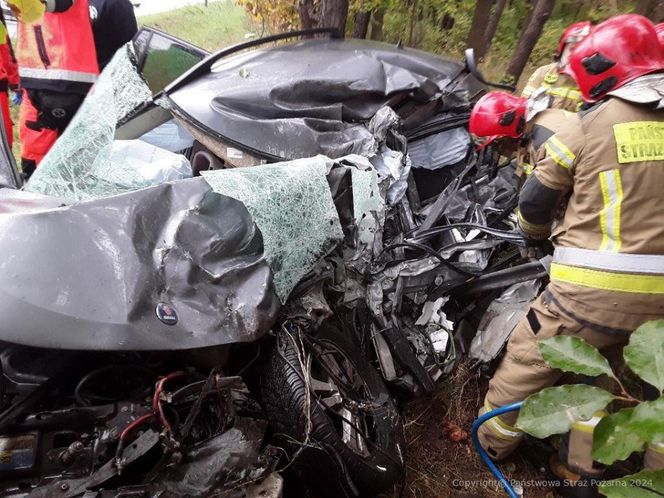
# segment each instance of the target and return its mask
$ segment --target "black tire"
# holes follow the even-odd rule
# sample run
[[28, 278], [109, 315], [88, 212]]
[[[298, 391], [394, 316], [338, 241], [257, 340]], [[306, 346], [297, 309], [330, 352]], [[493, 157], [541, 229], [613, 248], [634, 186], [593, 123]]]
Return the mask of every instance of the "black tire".
[[[343, 337], [336, 329], [321, 327], [314, 341], [305, 336], [301, 342], [296, 335], [281, 331], [261, 375], [261, 399], [275, 440], [293, 458], [291, 469], [318, 493], [328, 496], [375, 496], [401, 480], [404, 467], [405, 448], [403, 426], [396, 408], [382, 379], [353, 341]], [[301, 445], [306, 439], [307, 420], [305, 406], [308, 394], [298, 349], [303, 349], [311, 355], [311, 372], [318, 368], [315, 363], [328, 361], [343, 362], [346, 370], [353, 371], [362, 386], [349, 395], [345, 393], [333, 399], [344, 399], [338, 406], [351, 406], [354, 413], [361, 414], [362, 424], [355, 425], [347, 418], [355, 415], [339, 416], [314, 393], [311, 397], [310, 413], [311, 427], [308, 445]], [[363, 426], [365, 437], [357, 437], [349, 443], [344, 441], [342, 433], [360, 434], [359, 425]], [[357, 403], [359, 395], [369, 403]], [[370, 407], [363, 410], [362, 406], [371, 403]], [[326, 352], [319, 354], [322, 347]]]

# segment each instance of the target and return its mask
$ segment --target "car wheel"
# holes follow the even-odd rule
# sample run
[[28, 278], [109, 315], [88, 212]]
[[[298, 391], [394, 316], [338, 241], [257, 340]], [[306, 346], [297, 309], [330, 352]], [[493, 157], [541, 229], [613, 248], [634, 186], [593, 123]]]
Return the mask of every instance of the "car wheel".
[[295, 325], [282, 328], [262, 374], [261, 383], [261, 397], [275, 440], [290, 455], [292, 469], [317, 492], [329, 496], [373, 496], [391, 487], [401, 479], [404, 465], [404, 443], [403, 426], [396, 408], [381, 377], [354, 342], [332, 327], [320, 327], [315, 338], [301, 331]]

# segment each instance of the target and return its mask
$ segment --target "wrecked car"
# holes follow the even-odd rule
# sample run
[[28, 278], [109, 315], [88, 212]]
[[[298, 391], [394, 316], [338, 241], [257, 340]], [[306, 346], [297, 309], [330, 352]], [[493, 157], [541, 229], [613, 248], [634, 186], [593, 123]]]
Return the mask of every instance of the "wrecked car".
[[[70, 125], [24, 188], [5, 142], [0, 173], [0, 253], [0, 367], [0, 492], [5, 496], [119, 497], [124, 496], [281, 496], [286, 475], [295, 474], [318, 494], [333, 496], [374, 496], [401, 481], [406, 454], [397, 401], [430, 391], [468, 349], [479, 318], [505, 287], [533, 284], [547, 272], [539, 261], [520, 266], [512, 214], [516, 197], [515, 181], [488, 150], [477, 154], [466, 129], [471, 105], [486, 89], [464, 65], [398, 46], [341, 38], [331, 29], [279, 35], [231, 47], [212, 55], [153, 30], [145, 31], [115, 55]], [[151, 57], [172, 62], [175, 81], [167, 84], [145, 76]], [[500, 347], [479, 338], [472, 345], [488, 355]]]

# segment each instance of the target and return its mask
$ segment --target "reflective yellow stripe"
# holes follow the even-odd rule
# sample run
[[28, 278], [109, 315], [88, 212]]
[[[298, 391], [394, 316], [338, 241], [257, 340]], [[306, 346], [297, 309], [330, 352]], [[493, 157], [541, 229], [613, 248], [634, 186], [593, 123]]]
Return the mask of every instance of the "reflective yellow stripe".
[[613, 125], [614, 135], [616, 142], [618, 162], [622, 164], [629, 163], [649, 161], [659, 161], [664, 160], [664, 123], [659, 121], [641, 121], [635, 122], [620, 123]]
[[565, 265], [557, 263], [552, 263], [550, 273], [551, 280], [561, 282], [573, 284], [596, 289], [628, 293], [655, 294], [655, 295], [664, 294], [664, 275], [647, 275], [628, 273], [609, 272], [584, 268]]
[[548, 94], [554, 96], [566, 98], [572, 100], [581, 100], [581, 92], [571, 87], [558, 87], [556, 88], [552, 88], [546, 91]]
[[549, 156], [558, 164], [564, 168], [569, 169], [573, 167], [576, 156], [558, 139], [554, 136], [550, 137], [544, 145]]
[[572, 425], [573, 429], [586, 433], [593, 433], [596, 426], [608, 413], [602, 411], [601, 412], [595, 413], [591, 419], [583, 421], [575, 421]]
[[[500, 417], [493, 417], [485, 422], [485, 423], [495, 435], [501, 439], [508, 441], [513, 441], [522, 437], [522, 431], [519, 430], [511, 426], [500, 419]], [[489, 402], [485, 399], [484, 405], [485, 413], [494, 409]]]
[[602, 234], [602, 242], [600, 246], [601, 251], [619, 252], [621, 245], [620, 227], [621, 207], [623, 196], [623, 192], [620, 172], [617, 168], [613, 170], [603, 171], [599, 175], [604, 207], [600, 213], [600, 223]]
[[522, 94], [522, 96], [527, 98], [531, 96], [534, 92], [536, 89], [535, 87], [531, 86], [527, 86], [523, 89]]
[[520, 212], [517, 214], [519, 225], [523, 232], [535, 238], [545, 238], [549, 235], [550, 231], [550, 224], [536, 224], [529, 222], [523, 218]]
[[527, 176], [533, 173], [534, 167], [530, 164], [527, 162], [523, 161], [518, 164], [518, 166], [517, 170], [520, 169], [520, 171], [524, 173]]

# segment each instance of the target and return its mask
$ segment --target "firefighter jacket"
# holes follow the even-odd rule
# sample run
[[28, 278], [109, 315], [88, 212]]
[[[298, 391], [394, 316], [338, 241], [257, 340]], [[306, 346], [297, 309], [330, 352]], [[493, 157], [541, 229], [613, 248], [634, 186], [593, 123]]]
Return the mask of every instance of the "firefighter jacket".
[[539, 140], [542, 144], [536, 151], [535, 169], [523, 186], [519, 200], [519, 226], [528, 239], [543, 239], [549, 237], [559, 199], [567, 197], [564, 216], [551, 235], [555, 250], [551, 267], [549, 293], [558, 306], [581, 323], [610, 332], [627, 333], [650, 319], [664, 318], [664, 204], [662, 194], [664, 182], [664, 111], [653, 105], [636, 104], [616, 97], [610, 97], [588, 111], [562, 114], [564, 121], [547, 131], [541, 130]]
[[88, 0], [52, 0], [47, 3], [47, 12], [39, 19], [33, 22], [20, 21], [16, 53], [18, 61], [21, 84], [23, 88], [37, 90], [48, 90], [66, 93], [75, 93], [85, 95], [98, 76], [99, 72], [89, 10]]
[[547, 109], [538, 113], [526, 123], [523, 137], [520, 140], [516, 155], [517, 160], [516, 167], [516, 172], [517, 176], [521, 177], [530, 175], [534, 168], [534, 162], [537, 155], [537, 151], [551, 134], [551, 130], [559, 129], [564, 126], [567, 121], [569, 112], [557, 109]]
[[568, 75], [559, 73], [559, 67], [557, 63], [554, 63], [538, 68], [531, 76], [522, 92], [522, 96], [528, 98], [540, 92], [545, 92], [549, 97], [549, 108], [561, 109], [573, 112], [577, 112], [583, 104], [581, 94], [574, 80]]

